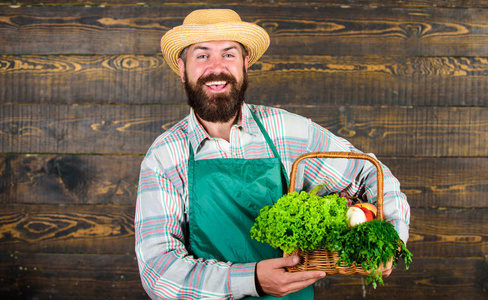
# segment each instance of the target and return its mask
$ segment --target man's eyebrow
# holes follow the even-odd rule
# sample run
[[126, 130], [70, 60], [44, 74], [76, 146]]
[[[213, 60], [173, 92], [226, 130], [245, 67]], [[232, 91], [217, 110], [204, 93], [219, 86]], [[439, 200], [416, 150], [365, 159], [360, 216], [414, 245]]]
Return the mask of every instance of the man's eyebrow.
[[[202, 46], [198, 45], [193, 48], [193, 51], [198, 50], [210, 50], [210, 48], [206, 46]], [[234, 45], [227, 47], [221, 50], [223, 51], [227, 51], [235, 49], [236, 49], [237, 51], [238, 47]]]
[[211, 48], [204, 46], [196, 46], [193, 48], [193, 52], [195, 50], [208, 50]]
[[223, 51], [227, 51], [235, 49], [236, 51], [238, 48], [238, 47], [234, 45], [233, 45], [231, 46], [230, 46], [226, 48], [223, 49]]

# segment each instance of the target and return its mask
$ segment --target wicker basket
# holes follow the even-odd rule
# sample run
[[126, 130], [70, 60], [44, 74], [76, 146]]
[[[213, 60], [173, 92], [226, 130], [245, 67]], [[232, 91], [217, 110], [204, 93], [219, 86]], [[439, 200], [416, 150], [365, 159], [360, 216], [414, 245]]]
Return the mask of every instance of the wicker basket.
[[[355, 265], [349, 266], [336, 264], [339, 258], [337, 251], [330, 251], [327, 249], [318, 249], [305, 251], [297, 250], [290, 253], [284, 253], [284, 257], [296, 255], [300, 258], [300, 262], [294, 266], [287, 269], [291, 272], [314, 270], [324, 271], [328, 275], [367, 275], [366, 271], [362, 269], [361, 265]], [[292, 166], [290, 177], [289, 193], [294, 192], [295, 188], [296, 174], [298, 165], [302, 160], [312, 158], [334, 158], [361, 159], [369, 161], [377, 168], [377, 212], [376, 219], [383, 219], [383, 171], [380, 163], [375, 159], [365, 154], [345, 152], [314, 152], [304, 154], [298, 157], [295, 161]]]

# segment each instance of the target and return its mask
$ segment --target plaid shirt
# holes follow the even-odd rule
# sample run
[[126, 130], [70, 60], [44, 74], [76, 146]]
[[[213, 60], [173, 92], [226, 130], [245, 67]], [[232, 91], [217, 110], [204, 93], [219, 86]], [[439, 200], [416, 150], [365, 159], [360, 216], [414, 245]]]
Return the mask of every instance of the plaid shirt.
[[[135, 220], [135, 237], [136, 253], [143, 286], [151, 298], [199, 299], [204, 298], [221, 299], [257, 296], [254, 280], [255, 263], [241, 264], [237, 262], [227, 262], [198, 259], [188, 255], [187, 249], [188, 243], [188, 165], [189, 145], [194, 149], [195, 160], [219, 158], [237, 158], [254, 159], [274, 157], [251, 114], [250, 109], [257, 115], [271, 138], [289, 175], [292, 163], [299, 155], [309, 152], [337, 151], [360, 152], [347, 141], [335, 135], [306, 118], [275, 108], [244, 104], [237, 124], [232, 127], [229, 142], [210, 137], [191, 111], [188, 116], [158, 137], [151, 146], [141, 165]], [[370, 163], [362, 160], [334, 159], [321, 159], [304, 160], [297, 169], [296, 189], [309, 191], [318, 184], [330, 183], [323, 188], [322, 193], [344, 192], [351, 196], [360, 195], [365, 201], [376, 203], [376, 168]], [[384, 218], [393, 224], [404, 242], [408, 240], [410, 212], [406, 197], [400, 190], [400, 184], [387, 167], [383, 166], [384, 176]]]

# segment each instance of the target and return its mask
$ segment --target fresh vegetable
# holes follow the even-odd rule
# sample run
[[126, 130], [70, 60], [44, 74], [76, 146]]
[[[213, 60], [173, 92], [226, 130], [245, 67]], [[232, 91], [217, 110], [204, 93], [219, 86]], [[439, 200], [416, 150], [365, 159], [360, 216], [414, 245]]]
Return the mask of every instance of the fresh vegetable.
[[[255, 221], [254, 225], [251, 229], [251, 237], [261, 242], [265, 242], [288, 253], [300, 249], [304, 251], [325, 248], [331, 251], [337, 251], [340, 257], [337, 263], [349, 266], [353, 264], [360, 265], [368, 273], [366, 282], [376, 288], [377, 284], [383, 284], [381, 268], [392, 259], [394, 267], [400, 258], [404, 259], [407, 270], [413, 256], [400, 239], [393, 226], [385, 221], [373, 219], [373, 212], [366, 207], [350, 206], [349, 200], [336, 194], [321, 197], [314, 194], [321, 188], [316, 188], [311, 193], [302, 192], [295, 192], [286, 194], [273, 205], [264, 207]], [[369, 212], [369, 218], [364, 212]]]
[[251, 237], [259, 241], [268, 243], [275, 248], [279, 248], [288, 253], [298, 249], [307, 250], [324, 248], [335, 249], [339, 247], [338, 242], [347, 229], [346, 217], [347, 205], [348, 200], [335, 194], [324, 197], [317, 196], [311, 193], [302, 192], [300, 193], [294, 192], [283, 196], [272, 206], [267, 206], [260, 210], [260, 215], [256, 218], [254, 226], [251, 229]]
[[347, 210], [346, 216], [347, 224], [351, 227], [358, 225], [367, 221], [367, 218], [365, 213], [360, 207], [352, 206]]
[[371, 283], [375, 289], [378, 283], [383, 285], [381, 269], [384, 266], [391, 260], [393, 260], [393, 266], [396, 266], [400, 258], [404, 259], [406, 269], [408, 269], [413, 257], [413, 255], [406, 247], [399, 237], [392, 224], [382, 220], [373, 220], [354, 227], [343, 236], [342, 247], [338, 252], [340, 256], [338, 263], [343, 263], [349, 266], [356, 262], [360, 264], [363, 269], [370, 272], [367, 276], [366, 284]]

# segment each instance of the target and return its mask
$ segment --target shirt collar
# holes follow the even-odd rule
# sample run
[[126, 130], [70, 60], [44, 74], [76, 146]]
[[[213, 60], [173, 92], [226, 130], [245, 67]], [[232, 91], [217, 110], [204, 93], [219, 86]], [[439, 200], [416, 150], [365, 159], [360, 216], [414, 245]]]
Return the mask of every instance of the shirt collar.
[[[188, 118], [188, 137], [191, 144], [195, 152], [196, 153], [201, 143], [205, 140], [211, 138], [208, 134], [204, 128], [198, 121], [196, 117], [195, 113], [193, 109], [191, 109], [190, 114]], [[250, 106], [245, 103], [243, 103], [237, 124], [236, 126], [252, 135], [260, 135], [260, 130], [252, 115]]]
[[210, 137], [204, 128], [198, 121], [195, 114], [193, 109], [191, 109], [190, 114], [188, 118], [188, 138], [195, 153], [196, 153], [199, 146], [205, 139], [210, 138]]
[[237, 124], [245, 131], [253, 135], [259, 135], [261, 132], [259, 128], [252, 115], [251, 110], [252, 106], [250, 105], [244, 104], [241, 110], [240, 119]]

